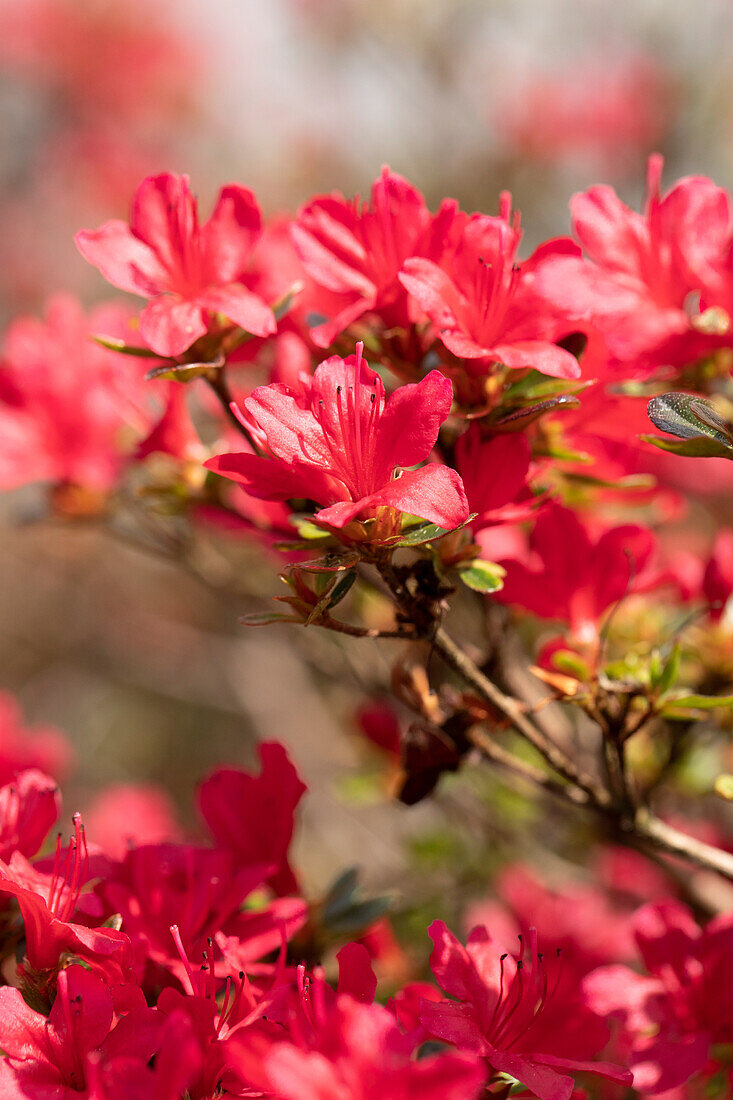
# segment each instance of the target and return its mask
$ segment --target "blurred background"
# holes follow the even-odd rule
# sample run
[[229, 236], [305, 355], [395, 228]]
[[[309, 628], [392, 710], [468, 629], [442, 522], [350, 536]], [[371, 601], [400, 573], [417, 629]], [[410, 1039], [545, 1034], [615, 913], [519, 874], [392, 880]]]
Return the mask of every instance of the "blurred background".
[[[125, 0], [0, 0], [0, 317], [4, 324], [20, 313], [38, 313], [56, 289], [73, 290], [88, 304], [109, 296], [109, 288], [74, 250], [74, 231], [127, 213], [129, 198], [143, 175], [164, 170], [188, 172], [205, 211], [222, 183], [232, 180], [254, 188], [267, 215], [293, 210], [316, 191], [366, 192], [384, 162], [411, 179], [434, 205], [452, 195], [467, 209], [496, 212], [500, 189], [512, 190], [523, 217], [526, 247], [568, 231], [567, 201], [573, 192], [604, 180], [638, 206], [649, 151], [665, 153], [667, 182], [689, 172], [710, 175], [722, 186], [733, 185], [733, 10], [729, 0], [615, 0], [305, 0]], [[277, 585], [275, 562], [240, 547], [235, 572], [215, 554], [194, 571], [116, 543], [95, 528], [43, 519], [39, 497], [25, 491], [3, 496], [0, 559], [0, 686], [19, 697], [27, 723], [61, 727], [73, 746], [65, 808], [91, 812], [99, 785], [150, 781], [166, 788], [184, 828], [191, 826], [190, 795], [197, 779], [219, 762], [251, 763], [256, 739], [277, 738], [286, 742], [311, 789], [296, 854], [312, 888], [320, 888], [345, 864], [361, 862], [374, 886], [392, 886], [418, 858], [451, 864], [452, 853], [438, 839], [446, 815], [462, 814], [463, 835], [494, 845], [506, 806], [495, 797], [490, 821], [478, 777], [459, 780], [476, 786], [475, 799], [453, 800], [449, 781], [435, 802], [409, 810], [390, 802], [383, 771], [355, 731], [354, 706], [387, 676], [393, 650], [282, 627], [249, 632], [236, 624], [237, 615], [260, 608]]]

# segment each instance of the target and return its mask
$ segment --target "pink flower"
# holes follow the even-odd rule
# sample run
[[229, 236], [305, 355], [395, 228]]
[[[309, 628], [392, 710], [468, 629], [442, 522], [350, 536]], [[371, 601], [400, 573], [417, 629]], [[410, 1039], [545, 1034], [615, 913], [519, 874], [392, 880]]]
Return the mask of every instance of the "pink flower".
[[543, 292], [571, 315], [599, 327], [614, 361], [627, 363], [639, 357], [647, 368], [661, 362], [682, 364], [716, 346], [720, 342], [693, 329], [686, 306], [688, 297], [717, 284], [716, 271], [726, 252], [730, 236], [730, 214], [728, 194], [705, 177], [688, 177], [679, 181], [665, 196], [659, 195], [663, 161], [657, 154], [649, 159], [646, 208], [642, 215], [628, 208], [608, 185], [596, 186], [572, 198], [571, 207], [574, 231], [589, 259], [557, 258], [537, 275]]
[[261, 233], [261, 213], [252, 192], [235, 184], [222, 187], [212, 216], [203, 227], [199, 227], [196, 200], [190, 191], [188, 177], [166, 173], [143, 180], [133, 199], [130, 225], [118, 220], [105, 222], [97, 231], [80, 231], [75, 238], [82, 254], [116, 287], [149, 299], [140, 317], [140, 334], [145, 344], [158, 354], [168, 357], [180, 355], [210, 329], [210, 315], [220, 313], [255, 336], [268, 336], [276, 330], [276, 322], [270, 306], [243, 285], [251, 252]]
[[[133, 988], [127, 995], [127, 1011], [115, 1021], [115, 1008], [112, 991], [99, 977], [78, 964], [59, 972], [57, 995], [48, 1018], [28, 1007], [18, 988], [0, 988], [0, 1046], [5, 1057], [0, 1066], [0, 1090], [7, 1098], [24, 1097], [30, 1100], [97, 1100], [99, 1093], [90, 1087], [100, 1064], [109, 1070], [112, 1079], [146, 1064], [157, 1049], [160, 1016], [147, 1006], [140, 990]], [[119, 1071], [113, 1072], [115, 1062]]]
[[16, 897], [24, 924], [26, 958], [21, 969], [26, 981], [34, 985], [43, 997], [65, 954], [74, 955], [114, 984], [129, 980], [132, 955], [129, 937], [113, 928], [93, 925], [95, 917], [100, 918], [98, 900], [84, 891], [89, 874], [90, 860], [80, 814], [74, 814], [74, 836], [65, 853], [62, 848], [60, 834], [50, 875], [32, 866], [17, 849], [6, 863], [0, 862], [0, 893]]
[[701, 931], [688, 909], [676, 901], [644, 906], [634, 917], [634, 932], [648, 974], [641, 975], [623, 966], [602, 967], [584, 980], [584, 991], [588, 1004], [603, 1017], [612, 1016], [621, 1022], [620, 1044], [629, 1049], [635, 1087], [646, 1095], [662, 1094], [681, 1085], [708, 1065], [715, 1045], [733, 1043], [733, 925], [730, 914], [717, 918]]
[[59, 294], [49, 300], [43, 320], [22, 316], [11, 323], [5, 336], [0, 373], [0, 422], [4, 443], [0, 460], [0, 487], [9, 488], [38, 481], [75, 484], [97, 491], [107, 490], [119, 476], [125, 457], [121, 436], [132, 430], [146, 435], [150, 425], [150, 411], [146, 404], [157, 388], [145, 382], [139, 366], [121, 362], [121, 356], [94, 343], [88, 335], [101, 329], [113, 336], [122, 335], [127, 328], [128, 311], [116, 304], [99, 306], [87, 316], [73, 297]]
[[239, 864], [271, 863], [277, 870], [269, 879], [273, 889], [280, 894], [297, 893], [298, 885], [288, 860], [288, 849], [293, 835], [295, 810], [306, 789], [282, 744], [267, 742], [257, 746], [262, 768], [260, 776], [250, 774], [240, 769], [219, 768], [201, 784], [198, 796], [199, 810], [218, 846], [232, 853]]
[[590, 1073], [624, 1084], [631, 1084], [631, 1074], [618, 1066], [588, 1060], [605, 1044], [607, 1033], [590, 1012], [575, 1004], [571, 1014], [560, 998], [554, 1003], [560, 959], [545, 960], [538, 950], [536, 933], [532, 934], [525, 953], [523, 942], [518, 956], [500, 954], [484, 927], [477, 927], [470, 933], [465, 948], [440, 920], [428, 928], [434, 947], [430, 965], [440, 986], [453, 1000], [423, 1001], [419, 1020], [429, 1035], [485, 1058], [494, 1073], [507, 1073], [519, 1080], [538, 1100], [568, 1100], [574, 1089], [573, 1073]]
[[180, 838], [181, 828], [177, 821], [173, 802], [164, 790], [153, 785], [120, 784], [106, 788], [94, 800], [85, 816], [87, 825], [96, 842], [106, 855], [115, 860], [123, 860], [130, 845], [152, 844]]
[[717, 534], [711, 555], [705, 567], [702, 582], [703, 593], [711, 607], [711, 617], [718, 622], [726, 613], [728, 601], [733, 593], [733, 529], [722, 529]]
[[276, 1100], [388, 1100], [474, 1100], [486, 1075], [480, 1062], [472, 1055], [455, 1053], [440, 1054], [414, 1060], [416, 1034], [403, 1034], [393, 1013], [373, 1002], [376, 983], [365, 948], [351, 943], [338, 952], [339, 980], [335, 995], [318, 970], [310, 980], [301, 966], [298, 972], [298, 999], [291, 1000], [283, 1021], [288, 1029], [279, 1035], [243, 1034], [234, 1038], [229, 1052], [230, 1063], [244, 1081], [256, 1083], [264, 1094]]
[[594, 539], [572, 510], [554, 503], [540, 513], [530, 538], [530, 552], [526, 561], [504, 561], [507, 575], [499, 597], [503, 602], [520, 605], [543, 619], [557, 619], [569, 622], [573, 636], [579, 641], [592, 644], [597, 640], [600, 620], [607, 609], [627, 593], [640, 587], [639, 575], [649, 563], [656, 542], [648, 529], [633, 524], [610, 528]]
[[56, 782], [37, 770], [26, 770], [17, 775], [10, 783], [0, 788], [0, 859], [6, 860], [16, 851], [27, 857], [35, 855], [58, 818], [61, 807], [60, 796]]
[[470, 511], [477, 514], [470, 524], [475, 534], [489, 528], [505, 524], [516, 524], [531, 518], [538, 502], [529, 485], [531, 458], [531, 450], [526, 434], [515, 432], [483, 438], [479, 424], [473, 423], [457, 441], [455, 451], [456, 466], [464, 485]]
[[387, 401], [381, 377], [367, 366], [359, 344], [356, 355], [344, 360], [334, 356], [318, 366], [309, 388], [299, 392], [281, 384], [259, 387], [244, 403], [247, 421], [267, 456], [240, 453], [221, 455], [205, 463], [208, 468], [241, 483], [251, 495], [267, 500], [310, 499], [323, 506], [314, 515], [322, 523], [340, 530], [353, 520], [374, 518], [380, 509], [410, 513], [449, 529], [466, 521], [468, 510], [462, 483], [455, 471], [435, 462], [395, 477], [395, 469], [411, 467], [427, 459], [437, 439], [439, 428], [450, 412], [452, 384], [437, 371], [431, 371], [420, 383], [401, 386]]
[[503, 196], [501, 217], [473, 215], [464, 226], [455, 249], [442, 266], [428, 258], [407, 258], [399, 280], [432, 321], [445, 347], [460, 359], [500, 362], [510, 368], [532, 368], [553, 377], [576, 378], [581, 374], [578, 362], [571, 353], [557, 346], [555, 340], [570, 333], [572, 326], [538, 295], [535, 288], [537, 274], [547, 262], [577, 250], [571, 241], [549, 241], [522, 265], [515, 260], [521, 237], [517, 220], [510, 224], [510, 196]]
[[328, 347], [338, 335], [366, 313], [378, 313], [385, 327], [405, 327], [409, 322], [407, 299], [398, 277], [404, 261], [410, 256], [431, 256], [438, 259], [447, 245], [454, 227], [464, 216], [458, 214], [456, 203], [446, 199], [437, 214], [431, 215], [420, 192], [402, 177], [384, 167], [381, 176], [372, 187], [370, 204], [361, 204], [358, 196], [350, 203], [340, 193], [315, 198], [300, 210], [291, 228], [292, 237], [305, 269], [315, 282], [327, 290], [343, 296], [342, 306], [337, 315], [312, 330], [312, 337], [319, 347]]
[[9, 783], [17, 773], [29, 769], [37, 769], [57, 779], [64, 778], [69, 771], [73, 756], [72, 746], [60, 731], [51, 727], [28, 728], [24, 726], [19, 707], [14, 697], [8, 693], [0, 692], [0, 783]]

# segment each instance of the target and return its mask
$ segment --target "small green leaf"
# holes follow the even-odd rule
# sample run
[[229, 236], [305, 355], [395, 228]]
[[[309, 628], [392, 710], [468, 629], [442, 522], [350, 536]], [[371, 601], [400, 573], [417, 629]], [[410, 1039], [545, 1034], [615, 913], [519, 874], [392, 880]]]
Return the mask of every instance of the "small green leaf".
[[356, 902], [345, 912], [336, 919], [329, 922], [329, 927], [334, 931], [351, 935], [360, 932], [376, 922], [379, 918], [383, 916], [392, 908], [393, 902], [391, 898], [382, 896], [369, 899], [364, 901]]
[[310, 518], [294, 515], [290, 517], [290, 521], [296, 529], [301, 538], [307, 540], [324, 540], [332, 537], [331, 532], [311, 522]]
[[669, 698], [662, 712], [664, 714], [670, 716], [697, 710], [705, 711], [725, 707], [733, 707], [733, 695], [723, 696], [710, 696], [694, 694], [673, 698]]
[[543, 415], [561, 409], [578, 407], [580, 403], [577, 397], [567, 394], [562, 394], [537, 403], [502, 414], [499, 408], [497, 418], [488, 421], [492, 430], [498, 432], [520, 431]]
[[466, 567], [460, 569], [459, 576], [463, 583], [473, 590], [484, 593], [492, 593], [500, 590], [503, 586], [503, 579], [507, 571], [497, 563], [476, 559]]
[[110, 350], [120, 353], [136, 357], [158, 359], [164, 358], [158, 354], [145, 347], [130, 345], [126, 344], [123, 340], [108, 336], [91, 334], [91, 339], [98, 344]]
[[211, 362], [183, 363], [169, 362], [162, 366], [148, 371], [145, 376], [147, 381], [160, 379], [184, 382], [188, 382], [200, 377], [210, 377], [225, 366], [225, 359], [220, 356]]
[[246, 615], [239, 618], [239, 624], [247, 626], [264, 626], [276, 623], [301, 623], [302, 621], [299, 617], [277, 612], [266, 612], [262, 613], [255, 613]]
[[653, 684], [660, 694], [664, 694], [672, 688], [678, 678], [680, 665], [681, 651], [679, 643], [675, 642], [671, 652], [661, 671], [657, 682]]
[[324, 613], [337, 605], [346, 596], [356, 580], [357, 575], [356, 570], [352, 570], [340, 576], [335, 576], [305, 621], [304, 625], [308, 626], [320, 619]]
[[660, 437], [645, 434], [640, 436], [642, 441], [649, 443], [664, 451], [686, 457], [723, 458], [733, 461], [733, 449], [712, 439], [703, 436], [694, 439], [676, 440], [670, 440]]
[[295, 563], [287, 568], [308, 573], [337, 573], [352, 569], [360, 560], [359, 554], [353, 550], [340, 555], [328, 554], [321, 558], [301, 563]]
[[646, 406], [649, 418], [656, 427], [685, 442], [681, 445], [660, 440], [655, 437], [644, 437], [648, 441], [665, 450], [691, 457], [720, 457], [733, 458], [733, 435], [730, 424], [718, 413], [713, 404], [697, 395], [680, 392], [670, 392], [653, 397]]
[[353, 903], [353, 896], [358, 886], [359, 870], [356, 866], [343, 871], [330, 886], [324, 900], [324, 909], [323, 913], [324, 919], [328, 922], [340, 916], [350, 908]]
[[451, 529], [444, 529], [432, 523], [417, 527], [393, 539], [387, 540], [386, 545], [394, 547], [410, 547], [421, 546], [441, 539], [447, 535], [462, 529], [476, 517], [477, 513], [473, 513], [463, 524]]

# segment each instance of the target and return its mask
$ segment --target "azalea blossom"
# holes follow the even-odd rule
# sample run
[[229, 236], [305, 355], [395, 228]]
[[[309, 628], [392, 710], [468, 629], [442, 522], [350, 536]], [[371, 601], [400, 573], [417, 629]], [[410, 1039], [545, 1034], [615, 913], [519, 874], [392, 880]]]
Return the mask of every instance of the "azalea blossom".
[[[533, 368], [552, 377], [577, 378], [580, 374], [579, 364], [572, 354], [555, 343], [572, 330], [572, 325], [537, 294], [535, 285], [538, 273], [548, 261], [578, 251], [572, 242], [564, 240], [547, 242], [525, 263], [516, 262], [521, 237], [518, 220], [509, 218], [511, 198], [503, 196], [501, 217], [474, 214], [464, 226], [455, 248], [442, 265], [429, 258], [406, 259], [400, 278], [401, 283], [429, 317], [445, 347], [461, 360], [502, 363], [510, 368]], [[481, 368], [477, 365], [466, 368], [475, 372]]]
[[338, 335], [367, 313], [377, 314], [385, 328], [405, 327], [410, 321], [407, 297], [398, 277], [404, 261], [410, 256], [428, 256], [438, 260], [449, 246], [458, 226], [465, 220], [452, 200], [445, 200], [436, 215], [431, 215], [421, 193], [404, 178], [384, 167], [380, 177], [373, 185], [369, 203], [361, 203], [359, 197], [349, 202], [339, 193], [316, 197], [301, 209], [291, 227], [292, 238], [306, 271], [316, 284], [339, 297], [336, 315], [314, 328], [311, 334], [318, 347], [328, 347]]
[[657, 154], [649, 159], [645, 212], [639, 214], [625, 205], [610, 186], [599, 185], [575, 196], [571, 202], [573, 229], [588, 259], [557, 257], [537, 274], [542, 291], [570, 315], [599, 328], [613, 363], [630, 364], [636, 375], [663, 363], [683, 364], [719, 346], [721, 341], [703, 318], [695, 324], [694, 294], [705, 296], [709, 287], [714, 290], [710, 305], [716, 304], [714, 288], [720, 286], [719, 272], [730, 242], [730, 205], [727, 193], [705, 177], [685, 177], [665, 194], [661, 195], [662, 158]]
[[645, 582], [642, 572], [649, 565], [655, 545], [652, 532], [638, 525], [624, 525], [610, 528], [595, 538], [571, 509], [553, 503], [540, 513], [529, 540], [529, 551], [524, 560], [504, 561], [507, 575], [499, 597], [502, 601], [524, 607], [544, 619], [558, 619], [569, 623], [573, 637], [579, 642], [593, 644], [597, 641], [600, 621], [606, 610], [630, 591], [637, 591]]
[[536, 933], [532, 934], [525, 953], [523, 940], [516, 956], [499, 951], [485, 928], [479, 926], [470, 933], [465, 948], [441, 921], [435, 921], [428, 930], [434, 945], [430, 963], [437, 982], [452, 1000], [427, 1000], [422, 1003], [419, 1019], [428, 1035], [484, 1057], [495, 1073], [507, 1073], [521, 1082], [537, 1100], [569, 1100], [574, 1088], [573, 1073], [590, 1073], [624, 1084], [631, 1084], [631, 1074], [620, 1066], [590, 1060], [607, 1041], [607, 1032], [587, 1010], [583, 1016], [582, 1006], [552, 1005], [558, 978], [551, 971], [561, 966], [558, 959], [546, 959], [538, 949]]
[[244, 285], [250, 255], [261, 233], [261, 213], [252, 192], [233, 183], [222, 188], [210, 219], [200, 228], [195, 197], [190, 191], [188, 177], [166, 173], [143, 180], [133, 199], [130, 225], [119, 220], [108, 221], [95, 231], [83, 230], [75, 238], [82, 255], [100, 270], [113, 286], [149, 299], [139, 318], [139, 334], [148, 347], [163, 357], [179, 356], [209, 330], [213, 315], [222, 314], [230, 321], [256, 336], [268, 336], [276, 330], [275, 316], [268, 305]]
[[717, 1067], [714, 1046], [733, 1043], [733, 923], [729, 915], [720, 916], [701, 929], [688, 909], [679, 902], [667, 901], [645, 906], [636, 913], [633, 924], [638, 947], [647, 973], [643, 974], [619, 965], [600, 968], [585, 979], [583, 988], [588, 1003], [597, 1013], [619, 1020], [622, 1030], [620, 1041], [622, 1049], [630, 1047], [630, 1061], [636, 1087], [646, 1095], [656, 1095], [679, 1087], [696, 1073], [713, 1074]]
[[258, 388], [244, 401], [244, 416], [264, 454], [226, 453], [204, 463], [208, 468], [241, 484], [249, 494], [266, 500], [309, 499], [320, 505], [314, 516], [321, 523], [340, 530], [356, 519], [371, 519], [387, 508], [392, 516], [404, 512], [452, 529], [466, 521], [468, 509], [461, 479], [455, 471], [437, 462], [409, 470], [428, 458], [451, 407], [452, 386], [439, 371], [431, 371], [421, 382], [400, 387], [387, 400], [381, 377], [367, 365], [358, 344], [356, 355], [344, 360], [334, 356], [317, 367], [309, 387], [298, 392], [280, 383]]

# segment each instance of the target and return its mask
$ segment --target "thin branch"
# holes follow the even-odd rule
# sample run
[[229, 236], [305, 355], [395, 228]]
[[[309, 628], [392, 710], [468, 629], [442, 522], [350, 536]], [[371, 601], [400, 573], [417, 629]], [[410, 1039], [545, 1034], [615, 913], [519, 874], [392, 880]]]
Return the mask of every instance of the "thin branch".
[[528, 718], [521, 703], [512, 697], [506, 695], [490, 680], [485, 676], [467, 654], [447, 633], [444, 628], [439, 627], [434, 636], [434, 646], [449, 666], [459, 673], [471, 687], [505, 717], [512, 725], [540, 754], [555, 771], [586, 794], [601, 806], [609, 806], [611, 801], [608, 792], [590, 776], [578, 770], [561, 749], [535, 724]]

